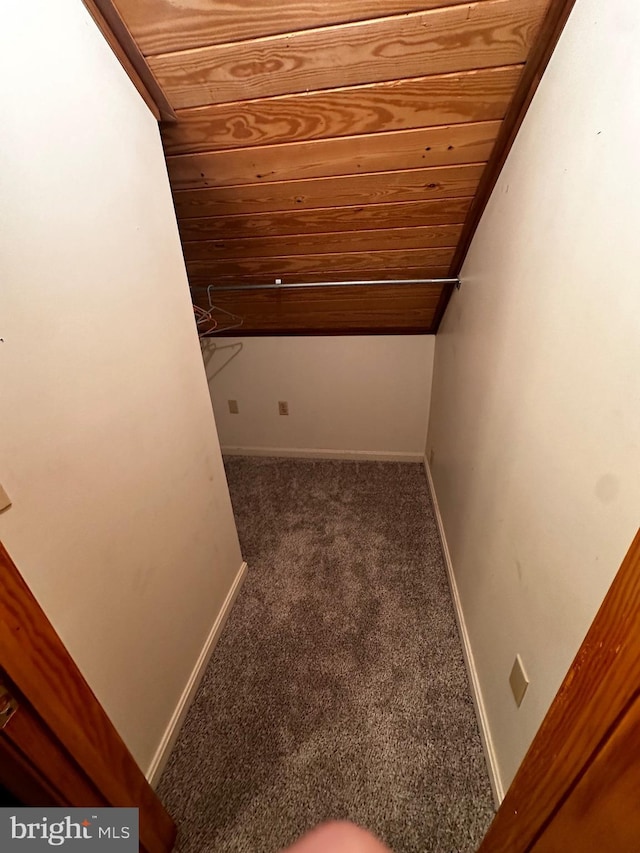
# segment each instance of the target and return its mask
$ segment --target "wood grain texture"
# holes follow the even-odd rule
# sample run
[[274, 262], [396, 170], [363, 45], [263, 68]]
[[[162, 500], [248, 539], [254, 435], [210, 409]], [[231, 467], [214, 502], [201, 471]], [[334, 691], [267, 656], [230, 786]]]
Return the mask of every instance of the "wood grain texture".
[[[544, 832], [585, 773], [604, 741], [635, 699], [640, 689], [640, 530], [636, 536], [614, 581], [563, 683], [530, 747], [480, 848], [478, 853], [527, 853]], [[584, 849], [579, 845], [565, 849]]]
[[493, 121], [360, 136], [218, 152], [175, 156], [166, 159], [172, 187], [177, 190], [334, 176], [482, 162], [489, 159], [501, 122]]
[[146, 780], [118, 734], [33, 596], [4, 548], [0, 543], [0, 666], [68, 753], [82, 769], [102, 797], [111, 805], [138, 807], [140, 811], [140, 838], [142, 849], [150, 853], [170, 853], [175, 837], [175, 825]]
[[433, 199], [467, 197], [474, 194], [483, 170], [483, 164], [456, 166], [306, 180], [179, 191], [174, 192], [174, 203], [178, 218], [263, 213], [276, 211], [340, 206], [408, 201], [425, 201]]
[[43, 777], [38, 772], [19, 750], [0, 732], [0, 785], [21, 803], [36, 806], [64, 806], [68, 804], [56, 788]]
[[368, 85], [201, 107], [178, 111], [176, 123], [161, 126], [165, 154], [170, 155], [312, 140], [450, 124], [503, 119], [522, 73], [522, 65], [503, 67], [372, 84]]
[[[323, 273], [354, 277], [359, 269], [425, 270], [425, 264], [413, 252], [450, 248], [437, 241], [447, 232], [433, 232], [429, 242], [416, 245], [430, 225], [455, 226], [466, 216], [449, 269], [453, 276], [459, 272], [458, 258], [472, 230], [483, 199], [469, 200], [494, 179], [484, 165], [498, 163], [496, 149], [506, 134], [502, 120], [514, 112], [512, 101], [523, 89], [523, 79], [536, 77], [529, 60], [543, 54], [559, 0], [420, 0], [332, 0], [331, 4], [292, 0], [255, 0], [248, 15], [245, 0], [114, 0], [177, 112], [178, 123], [161, 128], [177, 216], [192, 283], [216, 280], [254, 281], [269, 277], [321, 275], [318, 256], [330, 263]], [[436, 326], [445, 310], [451, 288], [442, 290], [435, 314]], [[353, 266], [335, 270], [329, 257], [341, 264], [348, 255]], [[429, 269], [441, 269], [442, 263], [428, 260]], [[393, 252], [405, 252], [405, 258], [382, 256]], [[323, 240], [333, 243], [329, 253]]]
[[333, 0], [329, 3], [304, 0], [251, 0], [249, 15], [246, 0], [115, 0], [144, 54], [149, 55], [185, 50], [202, 46], [248, 39], [289, 31], [306, 29], [468, 2], [468, 0]]
[[427, 269], [434, 267], [441, 268], [449, 263], [453, 253], [453, 248], [420, 249], [314, 254], [258, 258], [219, 259], [215, 261], [195, 260], [186, 262], [190, 284], [213, 284], [218, 276], [234, 277], [241, 281], [244, 275], [263, 275], [267, 282], [287, 275], [298, 281], [298, 275], [311, 272], [322, 273], [328, 271], [343, 272], [346, 279], [358, 277], [358, 273], [368, 269], [401, 268], [405, 265]]
[[478, 68], [524, 63], [538, 31], [547, 0], [487, 0], [479, 3], [302, 32], [233, 44], [226, 44], [149, 57], [149, 65], [176, 109], [298, 92], [467, 70]]
[[[24, 698], [18, 694], [19, 708], [2, 731], [2, 739], [6, 738], [40, 776], [55, 791], [56, 803], [68, 806], [76, 805], [103, 807], [110, 805], [94, 787], [81, 770], [69, 757], [64, 749]], [[15, 688], [9, 687], [16, 694]]]
[[351, 231], [463, 223], [472, 198], [453, 198], [391, 204], [381, 204], [275, 212], [244, 216], [208, 217], [178, 220], [182, 242], [215, 239], [266, 237], [277, 235], [298, 235], [333, 232], [339, 233]]
[[184, 260], [214, 260], [236, 258], [272, 257], [298, 255], [411, 249], [445, 247], [455, 247], [461, 231], [461, 225], [444, 225], [348, 232], [344, 234], [325, 234], [282, 236], [244, 239], [217, 239], [186, 243], [184, 247]]
[[403, 285], [392, 284], [367, 287], [304, 288], [278, 291], [260, 290], [215, 293], [215, 304], [243, 317], [244, 323], [234, 334], [239, 335], [252, 332], [270, 333], [312, 333], [369, 332], [373, 330], [392, 330], [398, 333], [429, 331], [433, 320], [433, 313], [438, 301], [441, 289], [439, 285]]
[[[424, 266], [380, 269], [368, 268], [358, 271], [357, 275], [346, 274], [342, 270], [335, 271], [324, 269], [312, 272], [281, 276], [283, 284], [297, 284], [327, 282], [333, 282], [345, 284], [355, 281], [408, 281], [418, 279], [441, 279], [446, 277], [449, 266], [445, 266], [424, 268]], [[250, 285], [254, 286], [274, 283], [274, 279], [264, 274], [243, 275], [241, 280], [235, 275], [216, 275], [215, 281], [209, 280], [192, 283], [193, 292], [197, 294], [211, 284], [218, 286], [229, 286], [235, 289]]]
[[598, 752], [591, 764], [532, 849], [532, 853], [563, 853], [572, 849], [585, 853], [602, 853], [609, 850], [618, 853], [637, 853], [640, 843], [640, 766], [637, 759], [640, 754], [640, 701], [637, 697], [631, 707]]

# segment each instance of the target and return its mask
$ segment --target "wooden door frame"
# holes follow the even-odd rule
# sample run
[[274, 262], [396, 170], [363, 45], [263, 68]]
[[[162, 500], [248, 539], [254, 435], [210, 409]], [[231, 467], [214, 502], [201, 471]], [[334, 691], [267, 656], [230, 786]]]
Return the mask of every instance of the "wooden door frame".
[[569, 670], [509, 789], [487, 834], [477, 853], [526, 853], [533, 848], [591, 766], [617, 725], [640, 694], [640, 532], [639, 530]]
[[147, 853], [170, 853], [177, 833], [175, 825], [146, 779], [6, 551], [0, 542], [0, 666], [18, 694], [19, 707], [4, 729], [0, 757], [12, 762], [23, 790], [40, 791], [40, 798], [51, 795], [56, 802], [71, 806], [101, 805], [140, 808], [140, 848]]

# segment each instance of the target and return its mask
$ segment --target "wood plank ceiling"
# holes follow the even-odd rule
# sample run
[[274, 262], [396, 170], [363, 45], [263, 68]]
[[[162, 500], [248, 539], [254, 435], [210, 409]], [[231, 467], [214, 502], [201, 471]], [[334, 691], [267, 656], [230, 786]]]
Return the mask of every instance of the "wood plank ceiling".
[[[451, 291], [452, 284], [402, 284], [402, 280], [455, 277], [482, 207], [504, 158], [509, 134], [513, 135], [570, 4], [544, 0], [273, 0], [113, 0], [152, 75], [175, 111], [175, 121], [162, 123], [162, 136], [193, 300], [206, 306], [206, 286], [216, 286], [215, 303], [244, 317], [243, 332], [435, 332]], [[254, 289], [278, 280], [287, 283], [388, 281], [387, 285]]]

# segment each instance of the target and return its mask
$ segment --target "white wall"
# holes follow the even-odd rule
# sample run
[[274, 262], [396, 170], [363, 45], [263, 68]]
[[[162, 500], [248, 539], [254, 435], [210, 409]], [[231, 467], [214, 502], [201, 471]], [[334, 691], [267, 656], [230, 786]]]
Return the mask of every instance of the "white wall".
[[[464, 267], [462, 290], [454, 294], [437, 341], [428, 452], [434, 450], [433, 475], [500, 772], [505, 784], [509, 783], [589, 626], [632, 539], [640, 519], [640, 239], [640, 161], [637, 154], [640, 131], [640, 7], [635, 0], [612, 3], [578, 0], [487, 208]], [[519, 711], [510, 693], [508, 677], [516, 652], [521, 653], [532, 683]]]
[[[433, 360], [434, 336], [360, 336], [274, 337], [233, 339], [211, 338], [205, 343], [204, 356], [223, 451], [305, 454], [419, 460], [423, 456], [426, 433]], [[278, 401], [288, 401], [290, 415], [278, 415]], [[238, 400], [239, 414], [229, 414], [229, 399]]]
[[4, 3], [0, 33], [0, 83], [3, 109], [0, 136], [0, 364], [0, 478], [14, 505], [0, 515], [0, 537], [142, 768], [149, 766], [241, 562], [190, 302], [157, 125], [80, 2], [75, 0], [19, 2]]

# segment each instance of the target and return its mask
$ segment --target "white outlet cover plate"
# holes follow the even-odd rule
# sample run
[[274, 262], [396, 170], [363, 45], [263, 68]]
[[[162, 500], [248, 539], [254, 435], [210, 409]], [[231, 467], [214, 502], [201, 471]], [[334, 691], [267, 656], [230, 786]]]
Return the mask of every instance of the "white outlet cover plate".
[[4, 510], [11, 506], [12, 502], [8, 495], [1, 484], [0, 487], [0, 511]]
[[529, 680], [526, 674], [522, 660], [519, 654], [517, 654], [510, 674], [509, 681], [514, 698], [518, 707], [520, 707], [529, 684]]

